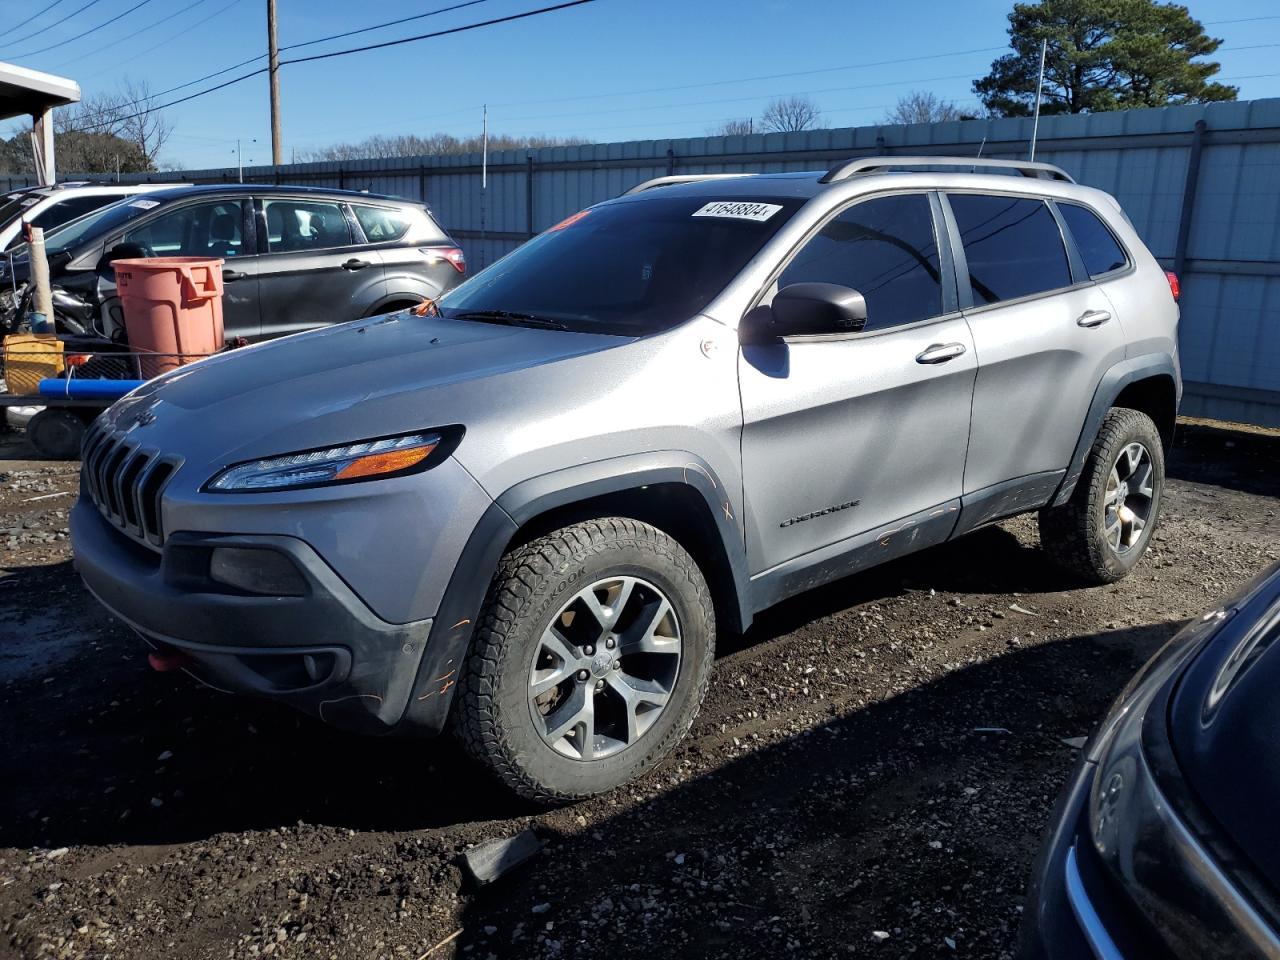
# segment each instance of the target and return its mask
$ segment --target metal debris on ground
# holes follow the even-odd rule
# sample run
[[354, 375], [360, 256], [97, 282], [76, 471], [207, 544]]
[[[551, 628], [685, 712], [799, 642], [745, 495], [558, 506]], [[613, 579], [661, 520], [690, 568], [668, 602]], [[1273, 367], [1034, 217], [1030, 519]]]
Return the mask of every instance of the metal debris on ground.
[[476, 884], [481, 885], [492, 882], [536, 855], [542, 848], [544, 844], [532, 830], [527, 829], [509, 838], [494, 840], [479, 844], [466, 850], [463, 855], [463, 863], [468, 874]]

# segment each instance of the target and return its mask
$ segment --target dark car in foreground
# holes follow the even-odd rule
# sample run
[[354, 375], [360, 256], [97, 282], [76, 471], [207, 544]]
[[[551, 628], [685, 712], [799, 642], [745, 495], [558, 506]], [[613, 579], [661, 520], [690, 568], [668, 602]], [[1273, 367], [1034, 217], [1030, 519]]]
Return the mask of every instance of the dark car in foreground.
[[1280, 564], [1275, 564], [1232, 598], [1184, 627], [1132, 680], [1086, 747], [1055, 812], [1049, 837], [1034, 869], [1024, 922], [1021, 956], [1038, 960], [1065, 958], [1280, 958], [1280, 651]]
[[[120, 341], [124, 322], [111, 263], [123, 257], [182, 256], [223, 258], [223, 324], [228, 339], [262, 340], [400, 309], [440, 296], [459, 283], [465, 272], [464, 254], [421, 203], [372, 194], [301, 187], [240, 184], [173, 187], [126, 199], [69, 223], [45, 237], [52, 283], [87, 306], [83, 312], [70, 309], [59, 319], [70, 333], [94, 333]], [[0, 286], [24, 284], [27, 278], [26, 248], [20, 245], [0, 268]]]

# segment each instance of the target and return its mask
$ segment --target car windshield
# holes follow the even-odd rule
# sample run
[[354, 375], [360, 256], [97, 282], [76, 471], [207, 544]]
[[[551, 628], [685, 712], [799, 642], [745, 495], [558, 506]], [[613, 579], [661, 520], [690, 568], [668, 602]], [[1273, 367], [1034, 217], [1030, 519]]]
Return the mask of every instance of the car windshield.
[[0, 226], [7, 225], [14, 217], [28, 206], [32, 205], [39, 200], [39, 196], [32, 192], [25, 191], [20, 193], [8, 194], [0, 197]]
[[533, 239], [439, 299], [440, 314], [448, 318], [531, 325], [552, 325], [573, 330], [638, 336], [658, 332], [690, 319], [720, 292], [804, 202], [800, 199], [714, 198], [704, 196], [650, 197], [599, 206], [580, 212]]
[[[46, 254], [50, 256], [70, 251], [82, 242], [105, 234], [158, 206], [159, 202], [144, 195], [126, 198], [98, 209], [51, 230], [46, 233]], [[11, 249], [14, 256], [24, 256], [28, 250], [25, 243]]]

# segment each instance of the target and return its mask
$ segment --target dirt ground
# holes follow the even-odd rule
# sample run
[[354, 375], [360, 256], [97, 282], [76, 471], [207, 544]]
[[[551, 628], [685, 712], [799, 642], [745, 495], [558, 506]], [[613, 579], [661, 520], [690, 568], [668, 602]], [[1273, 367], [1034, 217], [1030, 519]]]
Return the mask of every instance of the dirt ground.
[[[1184, 424], [1171, 465], [1163, 520], [1149, 554], [1129, 579], [1112, 587], [1076, 590], [1041, 557], [1033, 520], [1020, 518], [789, 602], [762, 618], [745, 638], [723, 638], [709, 697], [690, 738], [652, 776], [610, 796], [551, 812], [532, 810], [494, 791], [446, 741], [369, 740], [343, 735], [276, 706], [229, 697], [147, 668], [143, 645], [99, 609], [78, 585], [65, 532], [77, 465], [30, 462], [20, 441], [0, 448], [0, 569], [0, 956], [49, 957], [620, 958], [1011, 956], [1029, 869], [1054, 798], [1076, 755], [1065, 739], [1085, 736], [1135, 669], [1188, 618], [1280, 556], [1280, 433]], [[546, 843], [541, 855], [493, 885], [477, 889], [464, 880], [458, 859], [469, 845], [528, 827]]]

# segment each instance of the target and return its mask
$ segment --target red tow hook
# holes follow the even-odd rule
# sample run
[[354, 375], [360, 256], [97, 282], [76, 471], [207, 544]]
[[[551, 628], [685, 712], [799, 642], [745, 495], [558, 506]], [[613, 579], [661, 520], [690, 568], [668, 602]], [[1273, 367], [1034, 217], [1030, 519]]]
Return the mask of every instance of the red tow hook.
[[160, 673], [164, 673], [182, 669], [191, 661], [190, 655], [184, 652], [169, 647], [149, 653], [148, 662], [152, 669]]

